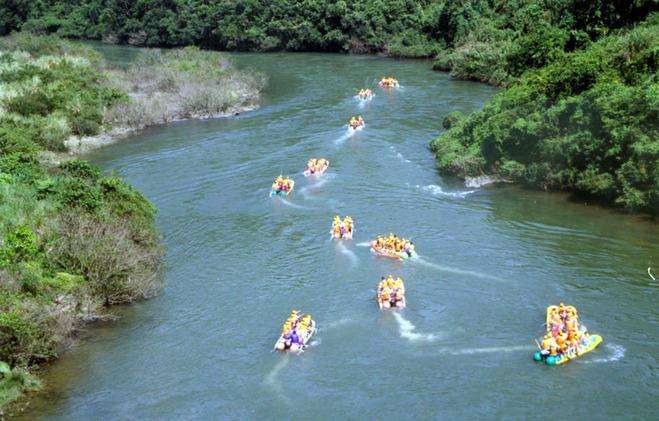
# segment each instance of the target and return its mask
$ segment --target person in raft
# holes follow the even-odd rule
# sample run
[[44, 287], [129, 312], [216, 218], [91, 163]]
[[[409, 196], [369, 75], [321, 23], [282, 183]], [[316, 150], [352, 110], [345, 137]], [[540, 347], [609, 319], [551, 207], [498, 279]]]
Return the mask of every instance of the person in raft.
[[354, 116], [350, 119], [348, 124], [350, 128], [355, 129], [359, 128], [364, 126], [365, 123], [363, 118], [360, 116], [354, 117]]
[[403, 282], [400, 277], [393, 278], [392, 274], [386, 277], [382, 277], [378, 285], [378, 292], [377, 297], [380, 308], [405, 308], [405, 290]]
[[308, 161], [307, 165], [307, 169], [305, 170], [305, 174], [311, 175], [318, 174], [322, 174], [329, 166], [329, 160], [322, 158], [313, 158]]
[[541, 356], [555, 356], [570, 352], [576, 352], [583, 339], [589, 336], [585, 327], [579, 323], [579, 318], [576, 308], [572, 306], [565, 306], [562, 302], [557, 306], [551, 306], [547, 308], [546, 334], [543, 336], [541, 344]]
[[293, 187], [293, 180], [289, 178], [285, 178], [280, 175], [275, 180], [272, 185], [272, 190], [276, 192], [281, 192], [279, 191], [285, 192], [287, 193], [291, 191]]
[[304, 337], [306, 339], [312, 326], [312, 320], [310, 315], [300, 316], [298, 310], [293, 310], [284, 324], [282, 330], [282, 335], [283, 341], [278, 341], [276, 347], [277, 351], [283, 351], [287, 349], [293, 352], [299, 351], [304, 345]]
[[335, 215], [332, 225], [332, 229], [331, 234], [334, 239], [352, 239], [353, 229], [353, 221], [351, 217], [347, 215], [342, 221], [339, 215]]
[[393, 255], [397, 255], [402, 252], [406, 253], [411, 258], [415, 251], [415, 247], [413, 242], [404, 238], [400, 238], [390, 232], [390, 236], [378, 236], [371, 244], [374, 250], [384, 254]]
[[399, 85], [398, 81], [395, 78], [391, 77], [382, 77], [382, 78], [379, 83], [380, 88], [389, 88], [398, 87]]
[[358, 94], [358, 98], [362, 100], [367, 100], [371, 98], [372, 98], [373, 94], [372, 90], [368, 89], [360, 89], [359, 93]]

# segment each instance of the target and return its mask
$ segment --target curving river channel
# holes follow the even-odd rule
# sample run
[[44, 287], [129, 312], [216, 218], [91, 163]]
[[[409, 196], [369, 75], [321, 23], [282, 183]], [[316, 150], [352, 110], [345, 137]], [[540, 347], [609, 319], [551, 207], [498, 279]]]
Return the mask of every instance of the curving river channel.
[[[437, 175], [427, 144], [441, 129], [441, 119], [452, 110], [477, 110], [495, 91], [484, 85], [453, 80], [445, 74], [431, 71], [429, 62], [321, 54], [237, 55], [238, 64], [264, 71], [271, 79], [261, 108], [234, 118], [183, 122], [152, 128], [90, 156], [107, 171], [116, 171], [146, 194], [160, 210], [158, 222], [167, 246], [165, 288], [158, 298], [119, 310], [120, 321], [88, 330], [87, 337], [47, 371], [47, 390], [33, 401], [26, 418], [95, 419], [243, 419], [284, 418], [303, 419], [464, 418], [501, 417], [650, 418], [657, 415], [658, 283], [647, 275], [648, 266], [659, 267], [659, 227], [652, 221], [570, 201], [563, 195], [527, 191], [510, 186], [471, 188]], [[533, 340], [541, 331], [546, 306], [561, 301], [576, 305], [590, 331], [605, 337], [599, 349], [565, 366], [549, 367], [532, 362]], [[302, 355], [282, 355], [271, 351], [284, 320], [293, 307], [312, 314], [320, 329], [310, 346]], [[415, 240], [420, 260], [396, 262], [374, 257], [363, 243], [377, 235], [392, 232]], [[398, 274], [407, 282], [408, 308], [399, 313], [379, 311], [373, 295], [380, 275]], [[350, 214], [357, 224], [355, 241], [330, 242], [329, 229], [334, 213]], [[280, 172], [296, 179], [296, 191], [286, 200], [267, 198], [270, 184]], [[309, 157], [326, 157], [332, 162], [327, 174], [317, 182], [300, 175]], [[387, 93], [375, 88], [378, 77], [391, 74], [398, 78], [403, 88]], [[349, 137], [344, 126], [350, 115], [363, 114], [367, 128]], [[373, 87], [377, 96], [362, 108], [352, 97], [358, 87]]]

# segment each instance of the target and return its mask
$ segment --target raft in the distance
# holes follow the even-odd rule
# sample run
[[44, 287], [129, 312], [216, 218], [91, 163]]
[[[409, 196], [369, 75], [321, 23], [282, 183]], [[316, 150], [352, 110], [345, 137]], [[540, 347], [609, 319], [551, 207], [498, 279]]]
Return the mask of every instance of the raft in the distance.
[[313, 176], [319, 176], [325, 173], [328, 168], [330, 164], [329, 160], [322, 158], [312, 158], [307, 162], [307, 167], [303, 173], [306, 177]]
[[339, 215], [335, 215], [332, 225], [331, 234], [332, 239], [343, 240], [350, 240], [353, 238], [354, 228], [354, 222], [350, 216], [347, 216], [342, 220]]
[[316, 330], [316, 324], [310, 315], [302, 315], [294, 310], [284, 324], [281, 335], [275, 344], [274, 350], [282, 352], [288, 351], [298, 353], [304, 350], [308, 345], [312, 336]]
[[356, 116], [358, 117], [353, 117], [349, 120], [348, 125], [349, 129], [353, 131], [360, 130], [365, 126], [365, 122], [364, 119], [360, 116]]
[[399, 87], [399, 83], [395, 78], [391, 77], [384, 77], [379, 81], [378, 86], [381, 88], [388, 89], [393, 88], [397, 88]]
[[355, 98], [361, 101], [369, 101], [373, 98], [374, 94], [372, 90], [370, 89], [360, 89], [360, 90], [356, 96], [355, 94]]
[[417, 252], [416, 254], [414, 243], [409, 240], [390, 234], [388, 237], [379, 237], [369, 243], [371, 251], [377, 255], [383, 257], [399, 260], [414, 258], [418, 257]]
[[536, 351], [533, 356], [534, 360], [539, 362], [543, 362], [549, 365], [560, 365], [577, 358], [595, 349], [603, 340], [602, 336], [595, 334], [589, 334], [585, 326], [579, 322], [579, 317], [576, 308], [572, 306], [567, 306], [562, 303], [556, 307], [555, 305], [547, 307], [546, 322], [546, 332], [539, 345], [540, 350]]
[[405, 287], [401, 278], [390, 275], [386, 277], [383, 277], [378, 285], [377, 295], [376, 298], [380, 309], [396, 309], [394, 308], [402, 309], [406, 307]]
[[293, 191], [295, 182], [291, 179], [280, 176], [273, 182], [270, 193], [270, 197], [280, 196], [284, 197], [289, 195]]

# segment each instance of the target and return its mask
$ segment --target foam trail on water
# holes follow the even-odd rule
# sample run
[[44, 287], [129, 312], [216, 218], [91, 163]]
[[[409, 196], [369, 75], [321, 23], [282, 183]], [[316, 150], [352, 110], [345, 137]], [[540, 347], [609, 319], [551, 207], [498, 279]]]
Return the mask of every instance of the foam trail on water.
[[370, 243], [368, 242], [362, 242], [355, 244], [360, 247], [370, 247]]
[[614, 362], [619, 360], [623, 358], [626, 350], [623, 346], [615, 344], [605, 344], [605, 347], [613, 353], [608, 357], [591, 359], [579, 360], [586, 364], [593, 363], [601, 363]]
[[340, 137], [335, 140], [335, 144], [338, 145], [342, 144], [344, 142], [349, 138], [355, 134], [357, 130], [347, 129], [347, 131]]
[[304, 187], [300, 190], [300, 193], [306, 197], [308, 196], [307, 194], [309, 191], [318, 189], [327, 183], [332, 177], [329, 175], [325, 175], [320, 179], [319, 179], [314, 183]]
[[424, 186], [416, 185], [415, 187], [420, 190], [431, 194], [434, 196], [439, 196], [455, 198], [464, 198], [469, 195], [475, 192], [475, 190], [462, 191], [454, 192], [449, 192], [445, 191], [438, 185], [431, 184]]
[[395, 318], [398, 323], [399, 327], [400, 336], [407, 339], [411, 341], [417, 341], [432, 342], [439, 338], [432, 334], [424, 334], [415, 332], [416, 328], [411, 322], [407, 320], [398, 312], [394, 312], [393, 314]]
[[280, 399], [282, 399], [285, 403], [290, 404], [290, 400], [284, 395], [282, 387], [278, 379], [278, 374], [287, 367], [290, 361], [290, 357], [288, 353], [286, 353], [266, 376], [264, 382], [266, 385], [270, 386]]
[[337, 247], [339, 251], [343, 254], [347, 255], [350, 259], [352, 264], [354, 265], [358, 262], [358, 258], [355, 253], [348, 249], [346, 247], [340, 239], [337, 243]]
[[490, 275], [484, 274], [477, 272], [459, 269], [436, 264], [425, 260], [420, 257], [411, 260], [428, 267], [434, 268], [441, 271], [462, 275], [475, 277], [485, 279], [500, 281], [502, 279]]
[[488, 353], [499, 353], [508, 352], [527, 351], [531, 351], [535, 348], [531, 345], [519, 345], [521, 346], [499, 347], [471, 348], [459, 349], [445, 349], [442, 351], [454, 355], [466, 355]]
[[281, 202], [290, 207], [298, 209], [306, 209], [306, 210], [310, 209], [310, 208], [292, 203], [287, 200], [283, 198], [280, 198]]

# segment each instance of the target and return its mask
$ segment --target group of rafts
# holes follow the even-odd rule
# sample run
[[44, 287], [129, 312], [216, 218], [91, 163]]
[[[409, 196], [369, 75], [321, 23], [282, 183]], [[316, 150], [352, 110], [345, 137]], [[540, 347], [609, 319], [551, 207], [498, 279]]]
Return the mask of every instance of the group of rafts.
[[[546, 333], [538, 345], [539, 350], [534, 353], [534, 360], [543, 361], [549, 365], [557, 365], [565, 363], [594, 349], [602, 342], [602, 336], [588, 333], [584, 325], [580, 324], [577, 312], [574, 306], [566, 306], [562, 303], [558, 306], [547, 307]], [[294, 309], [284, 324], [281, 335], [275, 346], [275, 350], [299, 352], [306, 346], [316, 329], [316, 325], [309, 315], [301, 315]], [[390, 234], [386, 236], [379, 236], [369, 243], [372, 252], [379, 256], [400, 260], [417, 257], [413, 241]], [[403, 281], [400, 277], [389, 275], [382, 278], [378, 285], [376, 298], [380, 309], [401, 309], [406, 307], [405, 289]], [[350, 215], [342, 219], [337, 214], [332, 221], [331, 235], [333, 239], [348, 240], [353, 238], [354, 223]], [[329, 168], [329, 160], [322, 158], [313, 158], [308, 161], [304, 176], [320, 176]], [[293, 191], [294, 183], [292, 179], [279, 176], [273, 184], [270, 195], [288, 195]], [[383, 77], [378, 84], [381, 88], [399, 88], [399, 82], [391, 77]], [[347, 126], [352, 130], [360, 130], [365, 124], [361, 116], [350, 118]], [[373, 98], [374, 94], [370, 89], [361, 89], [356, 96], [359, 100], [367, 101]]]

